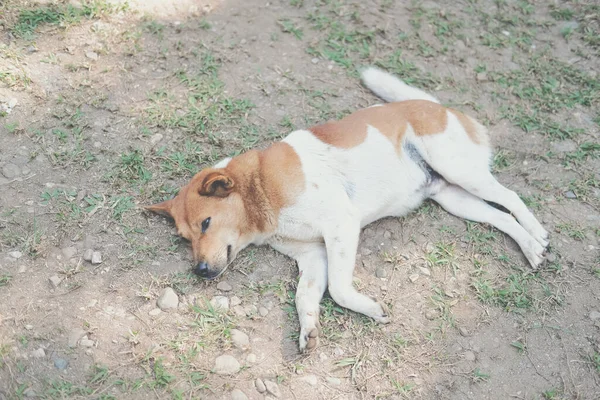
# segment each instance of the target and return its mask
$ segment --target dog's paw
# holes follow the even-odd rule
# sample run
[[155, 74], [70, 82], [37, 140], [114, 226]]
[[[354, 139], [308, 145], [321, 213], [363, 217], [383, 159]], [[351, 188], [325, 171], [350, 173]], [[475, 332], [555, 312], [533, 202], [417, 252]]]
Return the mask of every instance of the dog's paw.
[[299, 340], [299, 348], [301, 352], [309, 352], [313, 350], [317, 347], [319, 340], [319, 327], [314, 327], [312, 328], [301, 328]]
[[371, 316], [374, 320], [380, 323], [385, 324], [389, 323], [391, 321], [390, 317], [389, 308], [382, 302], [377, 301], [376, 304], [378, 308], [378, 310], [372, 315]]
[[545, 256], [546, 246], [541, 244], [537, 241], [530, 240], [532, 241], [523, 249], [525, 255], [533, 269], [537, 269], [545, 260]]
[[545, 248], [549, 245], [549, 232], [544, 229], [544, 228], [535, 217], [531, 216], [531, 219], [524, 222], [523, 226], [528, 232], [539, 244]]

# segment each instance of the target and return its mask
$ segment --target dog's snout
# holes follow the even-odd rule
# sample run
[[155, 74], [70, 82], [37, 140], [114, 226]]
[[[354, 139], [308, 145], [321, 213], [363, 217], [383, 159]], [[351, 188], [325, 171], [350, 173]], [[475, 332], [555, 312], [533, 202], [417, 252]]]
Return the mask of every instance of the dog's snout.
[[201, 277], [206, 278], [209, 276], [210, 269], [208, 263], [204, 262], [199, 262], [196, 266], [194, 272]]

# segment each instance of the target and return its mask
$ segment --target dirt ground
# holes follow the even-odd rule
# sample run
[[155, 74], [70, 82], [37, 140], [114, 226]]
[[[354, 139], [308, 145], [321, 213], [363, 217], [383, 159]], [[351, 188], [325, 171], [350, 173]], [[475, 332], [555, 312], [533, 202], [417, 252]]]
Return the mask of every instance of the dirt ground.
[[[263, 399], [600, 399], [600, 7], [595, 0], [460, 0], [456, 1], [330, 0], [208, 0], [59, 2], [4, 0], [0, 10], [0, 399], [33, 398], [148, 399]], [[247, 248], [219, 282], [201, 282], [191, 274], [190, 249], [167, 219], [144, 212], [140, 207], [169, 198], [199, 169], [252, 147], [264, 147], [295, 129], [332, 119], [379, 101], [360, 85], [356, 68], [376, 64], [440, 98], [442, 102], [477, 117], [488, 126], [496, 152], [492, 166], [499, 181], [517, 192], [552, 234], [548, 260], [541, 270], [532, 272], [514, 242], [493, 228], [453, 218], [432, 202], [408, 216], [377, 221], [362, 231], [354, 282], [361, 291], [385, 302], [392, 309], [392, 323], [384, 326], [337, 306], [326, 294], [321, 311], [322, 341], [309, 355], [297, 351], [298, 323], [292, 299], [298, 275], [294, 262], [268, 248]]]

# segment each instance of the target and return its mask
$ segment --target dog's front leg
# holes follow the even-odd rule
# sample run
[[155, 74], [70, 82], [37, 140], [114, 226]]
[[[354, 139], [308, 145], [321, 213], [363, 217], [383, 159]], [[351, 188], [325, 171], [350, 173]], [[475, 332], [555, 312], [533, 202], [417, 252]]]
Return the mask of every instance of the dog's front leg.
[[295, 301], [301, 329], [299, 339], [299, 347], [300, 351], [311, 350], [317, 346], [320, 332], [319, 315], [319, 305], [324, 292], [327, 287], [327, 255], [323, 244], [315, 244], [313, 245], [304, 245], [305, 249], [302, 253], [295, 257], [298, 263], [299, 273], [300, 277], [296, 293]]
[[327, 248], [328, 268], [328, 287], [330, 295], [339, 305], [372, 318], [381, 323], [389, 323], [388, 311], [385, 306], [358, 292], [353, 285], [353, 274], [360, 231], [360, 220], [358, 214], [352, 206], [348, 206], [345, 213], [339, 214], [328, 225], [324, 232], [325, 243]]
[[281, 252], [296, 260], [299, 268], [299, 280], [295, 298], [296, 307], [301, 328], [299, 339], [299, 347], [300, 351], [311, 350], [317, 346], [320, 332], [319, 316], [320, 304], [323, 294], [327, 286], [327, 257], [325, 246], [321, 243], [292, 242], [278, 243], [272, 245]]

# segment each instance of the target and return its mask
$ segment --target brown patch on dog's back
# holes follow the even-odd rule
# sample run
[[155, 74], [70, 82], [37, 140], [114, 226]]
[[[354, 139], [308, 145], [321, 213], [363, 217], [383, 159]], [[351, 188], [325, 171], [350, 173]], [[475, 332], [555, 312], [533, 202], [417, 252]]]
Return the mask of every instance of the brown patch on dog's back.
[[467, 134], [472, 141], [477, 144], [481, 144], [481, 139], [479, 136], [475, 123], [472, 118], [464, 114], [459, 111], [452, 109], [448, 109], [448, 111], [452, 112], [457, 118]]
[[412, 100], [376, 106], [360, 110], [338, 121], [334, 121], [313, 127], [309, 129], [318, 139], [335, 147], [348, 149], [359, 145], [365, 140], [367, 133], [367, 126], [373, 126], [390, 140], [399, 153], [402, 141], [408, 122], [418, 136], [442, 133], [447, 127], [447, 109], [439, 104], [424, 100]]

